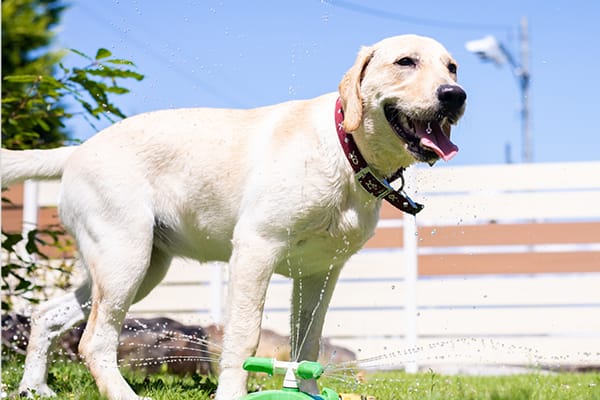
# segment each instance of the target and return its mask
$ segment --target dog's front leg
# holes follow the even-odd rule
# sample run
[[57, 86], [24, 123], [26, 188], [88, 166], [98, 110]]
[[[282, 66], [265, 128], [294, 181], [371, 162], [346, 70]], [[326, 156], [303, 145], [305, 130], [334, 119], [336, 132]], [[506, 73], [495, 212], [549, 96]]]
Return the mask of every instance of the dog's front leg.
[[[325, 317], [341, 268], [332, 266], [329, 270], [308, 276], [303, 276], [295, 278], [292, 298], [291, 335], [292, 359], [300, 361], [302, 360], [317, 361], [320, 349], [322, 330]], [[318, 394], [318, 388], [315, 380], [300, 381], [300, 390], [312, 394]]]
[[242, 234], [238, 232], [234, 240], [234, 249], [229, 265], [229, 279], [227, 309], [227, 317], [225, 325], [219, 382], [215, 400], [236, 400], [247, 394], [247, 374], [242, 368], [244, 360], [255, 353], [260, 335], [262, 316], [267, 288], [274, 269], [274, 264], [277, 257], [277, 245], [269, 240], [259, 237], [255, 232]]

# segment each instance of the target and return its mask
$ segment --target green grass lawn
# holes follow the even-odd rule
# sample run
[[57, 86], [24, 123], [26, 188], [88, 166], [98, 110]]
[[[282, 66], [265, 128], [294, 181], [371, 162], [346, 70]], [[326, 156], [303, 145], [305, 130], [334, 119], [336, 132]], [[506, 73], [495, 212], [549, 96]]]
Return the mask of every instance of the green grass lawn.
[[[429, 373], [410, 375], [399, 372], [379, 372], [367, 374], [365, 382], [357, 383], [351, 376], [341, 379], [334, 376], [323, 376], [320, 383], [341, 393], [356, 393], [375, 396], [379, 400], [435, 400], [450, 399], [469, 400], [600, 400], [600, 373], [589, 373], [531, 374], [496, 377], [446, 376]], [[127, 379], [138, 393], [156, 400], [208, 400], [215, 387], [215, 379], [197, 376], [183, 378], [165, 374], [146, 376], [125, 372]], [[81, 363], [60, 361], [53, 363], [50, 371], [49, 382], [58, 395], [57, 399], [71, 399], [100, 400], [101, 398], [89, 373]], [[23, 358], [19, 356], [9, 356], [2, 359], [2, 390], [10, 395], [15, 393], [22, 372]], [[262, 376], [256, 376], [251, 379], [250, 388], [277, 389], [281, 387], [281, 380]]]

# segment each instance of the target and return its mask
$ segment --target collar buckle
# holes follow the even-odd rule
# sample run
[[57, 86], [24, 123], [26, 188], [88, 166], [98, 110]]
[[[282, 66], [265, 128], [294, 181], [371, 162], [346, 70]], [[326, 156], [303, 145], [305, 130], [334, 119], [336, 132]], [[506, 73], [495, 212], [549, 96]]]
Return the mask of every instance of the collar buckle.
[[386, 196], [395, 191], [393, 187], [385, 180], [380, 180], [377, 176], [368, 165], [355, 172], [355, 177], [358, 182], [371, 194], [379, 200], [384, 199]]

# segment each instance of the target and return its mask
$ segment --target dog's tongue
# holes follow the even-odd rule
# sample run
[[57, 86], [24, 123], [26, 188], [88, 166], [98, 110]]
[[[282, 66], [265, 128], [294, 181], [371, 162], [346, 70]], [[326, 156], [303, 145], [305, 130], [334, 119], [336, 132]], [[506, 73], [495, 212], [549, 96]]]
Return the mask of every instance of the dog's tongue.
[[453, 143], [450, 140], [443, 131], [439, 123], [435, 121], [414, 121], [416, 133], [420, 139], [420, 145], [433, 151], [441, 158], [445, 161], [448, 161], [455, 156], [458, 151], [458, 147]]

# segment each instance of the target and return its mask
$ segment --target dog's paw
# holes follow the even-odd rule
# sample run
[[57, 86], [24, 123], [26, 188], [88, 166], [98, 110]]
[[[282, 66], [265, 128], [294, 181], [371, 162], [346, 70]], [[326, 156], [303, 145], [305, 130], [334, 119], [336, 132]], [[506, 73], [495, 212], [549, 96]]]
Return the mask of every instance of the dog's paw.
[[214, 400], [237, 400], [241, 399], [247, 395], [247, 372], [240, 368], [223, 368], [219, 377], [219, 383]]
[[56, 397], [56, 393], [46, 384], [40, 384], [40, 385], [21, 387], [19, 387], [19, 397], [28, 398], [45, 398]]

